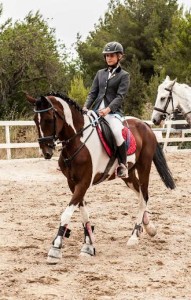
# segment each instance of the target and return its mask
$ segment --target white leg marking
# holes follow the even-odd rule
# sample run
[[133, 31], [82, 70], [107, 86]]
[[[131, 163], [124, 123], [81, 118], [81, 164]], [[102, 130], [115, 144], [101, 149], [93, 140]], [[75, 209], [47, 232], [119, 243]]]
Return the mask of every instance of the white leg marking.
[[89, 222], [89, 214], [87, 209], [85, 205], [84, 206], [80, 206], [80, 212], [82, 217], [82, 221], [84, 225], [88, 222]]
[[[57, 236], [55, 240], [54, 239], [54, 243], [51, 247], [48, 253], [47, 262], [49, 264], [54, 264], [58, 263], [62, 256], [60, 245], [62, 245], [62, 238], [61, 236]], [[61, 219], [61, 226], [65, 226], [69, 224], [71, 218], [73, 213], [75, 210], [76, 206], [72, 205], [68, 206], [67, 207], [63, 213], [62, 212]]]
[[[142, 223], [144, 213], [146, 209], [147, 205], [143, 197], [143, 195], [140, 189], [139, 192], [139, 210], [136, 222], [137, 225], [141, 225]], [[137, 236], [137, 229], [135, 229], [133, 233], [129, 239], [127, 243], [128, 246], [134, 246], [138, 244], [139, 242], [139, 236]]]
[[[89, 233], [90, 237], [88, 236], [89, 235], [85, 236], [85, 241], [82, 247], [80, 254], [81, 257], [88, 257], [94, 256], [95, 251], [94, 244], [94, 237], [89, 220], [89, 216], [88, 211], [85, 205], [84, 206], [80, 206], [80, 210], [82, 218], [83, 223]], [[90, 238], [91, 236], [91, 240]]]
[[67, 206], [67, 207], [63, 213], [62, 212], [61, 219], [61, 225], [63, 226], [67, 224], [69, 224], [69, 223], [74, 211], [75, 211], [76, 207], [77, 206], [71, 205], [69, 206]]

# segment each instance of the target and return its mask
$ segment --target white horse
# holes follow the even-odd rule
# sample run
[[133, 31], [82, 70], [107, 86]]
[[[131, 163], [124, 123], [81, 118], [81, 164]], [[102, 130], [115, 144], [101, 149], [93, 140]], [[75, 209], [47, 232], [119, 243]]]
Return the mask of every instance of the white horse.
[[191, 128], [191, 87], [185, 84], [180, 84], [176, 82], [176, 79], [171, 81], [169, 76], [166, 76], [165, 80], [160, 84], [158, 88], [158, 92], [154, 108], [152, 114], [151, 118], [152, 122], [156, 125], [160, 125], [161, 121], [165, 119], [166, 119], [167, 116], [172, 114], [176, 109], [180, 110], [186, 120], [190, 126]]

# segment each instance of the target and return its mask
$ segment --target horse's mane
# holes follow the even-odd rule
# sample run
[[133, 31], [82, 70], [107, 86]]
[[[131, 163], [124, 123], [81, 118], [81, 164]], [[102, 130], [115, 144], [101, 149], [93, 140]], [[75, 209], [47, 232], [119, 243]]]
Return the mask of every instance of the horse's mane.
[[69, 97], [68, 95], [58, 92], [51, 92], [47, 94], [47, 96], [51, 96], [58, 97], [65, 101], [65, 102], [71, 106], [72, 106], [82, 114], [86, 114], [86, 113], [76, 101], [70, 98]]

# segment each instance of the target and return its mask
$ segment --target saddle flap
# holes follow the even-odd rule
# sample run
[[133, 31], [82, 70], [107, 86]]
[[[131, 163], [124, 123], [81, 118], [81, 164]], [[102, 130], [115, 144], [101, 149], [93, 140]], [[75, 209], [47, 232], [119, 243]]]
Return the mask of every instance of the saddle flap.
[[117, 148], [116, 141], [113, 133], [108, 122], [103, 118], [100, 118], [100, 122], [99, 122], [101, 129], [103, 137], [106, 143], [110, 149], [113, 156], [114, 155], [115, 155]]
[[[111, 129], [108, 123], [104, 118], [100, 118], [99, 123], [100, 124], [96, 126], [97, 131], [101, 141], [109, 157], [114, 156], [116, 156], [117, 148], [115, 138]], [[131, 155], [135, 153], [136, 149], [136, 141], [134, 136], [130, 130], [127, 126], [127, 124], [124, 124], [124, 129], [123, 127], [122, 133], [125, 143], [126, 143], [127, 155]]]

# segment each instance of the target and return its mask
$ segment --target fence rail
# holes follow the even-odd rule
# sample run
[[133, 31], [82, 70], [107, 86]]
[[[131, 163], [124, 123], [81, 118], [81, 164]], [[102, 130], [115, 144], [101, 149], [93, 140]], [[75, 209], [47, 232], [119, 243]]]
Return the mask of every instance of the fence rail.
[[[151, 127], [156, 136], [159, 143], [163, 143], [163, 150], [167, 152], [170, 151], [191, 151], [191, 146], [186, 149], [179, 149], [177, 143], [191, 142], [191, 129], [174, 129], [171, 125], [180, 125], [187, 124], [185, 120], [180, 120], [172, 121], [174, 120], [169, 120], [164, 123], [163, 127], [157, 127], [150, 121], [146, 121]], [[22, 148], [39, 148], [38, 142], [27, 142], [21, 143], [17, 142], [15, 143], [11, 142], [11, 131], [12, 127], [21, 126], [35, 126], [34, 121], [0, 121], [0, 127], [3, 127], [5, 131], [5, 143], [0, 143], [0, 149], [6, 149], [6, 158], [11, 160], [11, 149]], [[176, 142], [176, 145], [171, 145]]]

